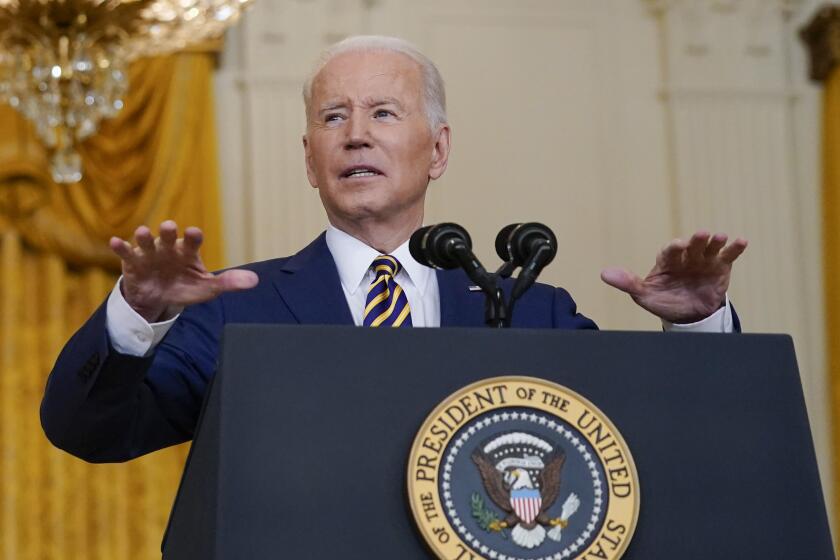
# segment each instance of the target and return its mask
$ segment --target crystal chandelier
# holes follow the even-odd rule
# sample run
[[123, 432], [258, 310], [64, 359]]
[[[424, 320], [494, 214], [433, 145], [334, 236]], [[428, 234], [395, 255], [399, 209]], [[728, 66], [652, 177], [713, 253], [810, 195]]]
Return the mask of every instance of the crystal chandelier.
[[226, 28], [236, 22], [245, 6], [253, 0], [0, 0], [0, 101], [5, 101], [34, 123], [38, 135], [51, 152], [51, 173], [57, 183], [79, 182], [82, 176], [81, 159], [74, 146], [97, 131], [101, 119], [113, 117], [122, 109], [127, 88], [127, 64], [136, 58], [173, 52], [192, 44], [220, 37]]

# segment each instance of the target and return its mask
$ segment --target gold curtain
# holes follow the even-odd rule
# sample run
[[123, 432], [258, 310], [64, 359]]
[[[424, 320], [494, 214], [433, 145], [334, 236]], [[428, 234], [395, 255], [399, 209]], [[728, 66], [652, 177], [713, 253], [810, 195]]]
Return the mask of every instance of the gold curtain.
[[107, 295], [117, 276], [120, 266], [106, 246], [110, 235], [129, 237], [138, 224], [157, 224], [168, 218], [204, 229], [207, 240], [201, 252], [209, 268], [222, 266], [221, 228], [219, 216], [217, 159], [212, 92], [213, 52], [195, 52], [136, 62], [129, 73], [131, 87], [122, 112], [81, 147], [85, 177], [81, 183], [61, 186], [50, 181], [46, 155], [28, 124], [9, 107], [0, 105], [0, 358], [0, 560], [49, 559], [160, 559], [160, 542], [186, 455], [185, 445], [163, 451], [122, 465], [90, 465], [52, 447], [41, 432], [39, 406], [48, 372], [65, 341]]
[[[810, 77], [815, 81], [823, 83], [822, 152], [823, 196], [822, 200], [823, 216], [823, 237], [826, 320], [827, 357], [833, 456], [833, 505], [835, 525], [833, 534], [840, 535], [840, 285], [836, 282], [840, 271], [840, 67], [840, 7], [828, 5], [820, 9], [800, 34], [810, 51]], [[835, 546], [840, 545], [840, 539], [835, 537]]]

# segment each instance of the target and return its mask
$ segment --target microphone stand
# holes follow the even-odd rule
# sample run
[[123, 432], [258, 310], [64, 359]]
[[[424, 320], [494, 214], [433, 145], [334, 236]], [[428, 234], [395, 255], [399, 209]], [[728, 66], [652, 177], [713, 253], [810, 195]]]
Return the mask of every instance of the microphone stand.
[[[504, 294], [498, 283], [500, 277], [508, 277], [513, 269], [508, 270], [507, 265], [512, 263], [507, 263], [495, 273], [488, 273], [463, 242], [453, 240], [451, 247], [451, 252], [470, 279], [481, 289], [485, 296], [485, 324], [492, 328], [510, 328], [510, 315], [508, 306], [504, 300]], [[505, 272], [507, 276], [500, 275]]]
[[[545, 265], [554, 255], [549, 256], [551, 250], [547, 245], [542, 245], [536, 250], [528, 261], [522, 266], [511, 291], [511, 295], [508, 302], [508, 313], [512, 317], [513, 311], [515, 304], [518, 300], [534, 283]], [[512, 262], [509, 262], [505, 265], [511, 265], [515, 268]]]
[[506, 262], [494, 273], [489, 275], [492, 279], [494, 287], [493, 293], [489, 293], [485, 291], [486, 298], [485, 311], [485, 323], [492, 328], [510, 328], [511, 324], [512, 316], [513, 301], [506, 303], [504, 298], [504, 294], [502, 290], [499, 286], [499, 280], [510, 278], [516, 267], [515, 263], [511, 262]]
[[[460, 266], [485, 295], [485, 324], [491, 328], [510, 328], [514, 306], [520, 297], [533, 285], [546, 262], [545, 258], [551, 251], [548, 246], [540, 246], [522, 267], [516, 279], [508, 301], [505, 301], [504, 293], [499, 284], [501, 279], [509, 279], [518, 266], [512, 261], [505, 262], [495, 273], [488, 273], [466, 245], [459, 241], [452, 241], [451, 250]], [[552, 260], [550, 255], [547, 260]]]
[[[500, 245], [500, 236], [496, 242], [497, 252], [505, 263], [494, 273], [489, 273], [472, 252], [470, 236], [463, 227], [453, 223], [443, 223], [421, 228], [412, 235], [409, 245], [410, 252], [419, 263], [441, 269], [451, 269], [460, 267], [485, 295], [485, 324], [492, 328], [507, 328], [511, 326], [513, 308], [517, 300], [532, 286], [543, 267], [551, 261], [556, 251], [553, 247], [554, 235], [547, 227], [540, 224], [513, 224], [504, 228], [500, 234], [503, 238], [517, 236], [516, 251], [512, 253], [509, 240], [506, 246]], [[515, 281], [507, 302], [499, 281], [508, 278], [521, 266], [520, 272]], [[546, 237], [542, 243], [538, 237]], [[520, 248], [524, 244], [529, 246], [525, 249]], [[537, 248], [534, 241], [541, 244]]]
[[501, 288], [497, 287], [494, 292], [485, 292], [486, 299], [485, 306], [485, 322], [488, 327], [495, 328], [509, 328], [511, 318], [508, 307], [505, 303], [504, 299], [504, 295]]
[[546, 246], [541, 246], [522, 267], [519, 274], [516, 278], [509, 299], [505, 301], [504, 293], [498, 284], [500, 280], [510, 278], [517, 267], [516, 263], [512, 261], [505, 262], [495, 273], [487, 273], [481, 267], [482, 274], [480, 278], [474, 277], [466, 267], [462, 266], [469, 276], [482, 290], [485, 294], [486, 299], [485, 308], [485, 323], [492, 328], [510, 328], [515, 304], [522, 295], [533, 285], [546, 262], [545, 257], [552, 251]]

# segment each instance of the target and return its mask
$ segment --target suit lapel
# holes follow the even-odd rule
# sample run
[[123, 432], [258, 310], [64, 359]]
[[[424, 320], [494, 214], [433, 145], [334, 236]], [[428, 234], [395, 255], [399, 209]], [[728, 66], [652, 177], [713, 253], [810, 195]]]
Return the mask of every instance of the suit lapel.
[[[273, 276], [272, 281], [276, 290], [298, 322], [302, 324], [354, 324], [340, 281], [336, 266], [322, 233], [314, 242], [286, 261], [278, 273]], [[484, 297], [482, 292], [469, 291], [471, 283], [462, 270], [436, 271], [440, 295], [441, 327], [484, 327]]]
[[279, 294], [300, 324], [354, 324], [340, 281], [336, 266], [322, 233], [317, 239], [286, 262], [279, 273], [272, 280]]
[[471, 283], [464, 272], [459, 269], [447, 271], [436, 271], [440, 295], [441, 319], [441, 327], [483, 327], [485, 314], [484, 307], [485, 298], [482, 292], [475, 292], [468, 290]]

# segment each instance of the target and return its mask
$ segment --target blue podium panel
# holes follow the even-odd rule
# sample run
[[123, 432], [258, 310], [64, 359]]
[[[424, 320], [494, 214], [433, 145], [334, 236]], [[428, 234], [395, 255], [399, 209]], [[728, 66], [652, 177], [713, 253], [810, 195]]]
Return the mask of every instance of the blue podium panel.
[[166, 559], [385, 558], [420, 559], [432, 556], [414, 525], [406, 490], [407, 461], [414, 437], [429, 413], [453, 391], [484, 378], [512, 375], [532, 376], [558, 383], [585, 397], [611, 419], [633, 453], [641, 487], [641, 508], [637, 527], [624, 559], [792, 558], [834, 559], [809, 426], [791, 340], [787, 336], [467, 329], [370, 329], [340, 327], [234, 325], [226, 327], [219, 373], [211, 386], [162, 549]]

